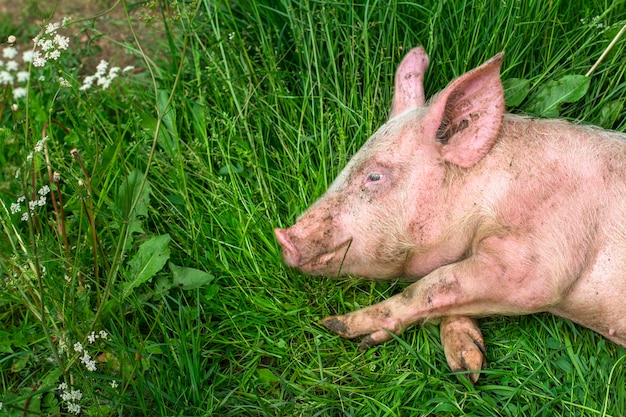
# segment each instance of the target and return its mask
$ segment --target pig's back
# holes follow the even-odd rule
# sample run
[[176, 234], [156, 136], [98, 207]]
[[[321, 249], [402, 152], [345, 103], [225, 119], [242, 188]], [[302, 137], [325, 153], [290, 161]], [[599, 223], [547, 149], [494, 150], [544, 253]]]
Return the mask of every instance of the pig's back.
[[[505, 154], [516, 155], [523, 181], [531, 181], [534, 177], [557, 172], [561, 178], [544, 179], [546, 183], [557, 184], [562, 181], [561, 189], [566, 191], [558, 198], [569, 201], [558, 221], [565, 222], [560, 226], [555, 227], [557, 231], [578, 233], [586, 245], [575, 250], [561, 248], [561, 252], [571, 251], [568, 262], [572, 263], [577, 256], [586, 260], [580, 264], [580, 274], [563, 295], [563, 299], [549, 311], [593, 329], [615, 342], [626, 346], [626, 284], [626, 134], [559, 120], [530, 119], [506, 114], [503, 126], [502, 150]], [[514, 147], [513, 140], [522, 150], [512, 151], [507, 147]], [[553, 192], [558, 194], [559, 190], [555, 188]]]

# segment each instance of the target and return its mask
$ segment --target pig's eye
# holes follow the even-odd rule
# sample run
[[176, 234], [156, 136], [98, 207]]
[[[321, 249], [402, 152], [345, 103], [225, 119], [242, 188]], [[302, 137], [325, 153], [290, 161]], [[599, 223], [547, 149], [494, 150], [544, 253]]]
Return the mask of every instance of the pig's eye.
[[382, 174], [374, 173], [370, 173], [367, 178], [369, 182], [375, 182], [380, 181], [383, 177], [383, 175]]

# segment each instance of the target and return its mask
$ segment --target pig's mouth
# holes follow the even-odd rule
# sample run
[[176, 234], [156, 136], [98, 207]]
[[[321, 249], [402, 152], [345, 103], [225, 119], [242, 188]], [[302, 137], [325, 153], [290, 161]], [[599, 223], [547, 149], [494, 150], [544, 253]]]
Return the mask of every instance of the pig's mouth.
[[303, 271], [314, 274], [328, 274], [332, 272], [338, 276], [341, 275], [341, 271], [350, 246], [352, 242], [352, 237], [328, 251], [315, 256], [309, 260], [306, 260], [296, 267]]
[[348, 251], [352, 242], [352, 237], [329, 249], [324, 248], [324, 251], [315, 253], [303, 253], [292, 241], [285, 229], [275, 229], [275, 236], [282, 248], [283, 258], [288, 265], [299, 269], [306, 273], [320, 275], [334, 273], [340, 274], [344, 262]]

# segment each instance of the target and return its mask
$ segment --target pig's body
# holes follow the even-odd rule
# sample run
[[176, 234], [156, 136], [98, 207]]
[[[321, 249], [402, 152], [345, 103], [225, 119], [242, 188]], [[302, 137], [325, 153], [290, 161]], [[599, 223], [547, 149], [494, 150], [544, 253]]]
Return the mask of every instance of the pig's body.
[[332, 275], [351, 274], [377, 279], [398, 278], [419, 279], [402, 293], [376, 305], [346, 315], [327, 318], [324, 325], [347, 338], [364, 336], [362, 347], [381, 343], [412, 324], [431, 318], [443, 318], [442, 337], [449, 364], [456, 369], [480, 369], [484, 351], [480, 334], [468, 317], [527, 314], [545, 311], [569, 318], [626, 347], [626, 134], [554, 120], [540, 120], [504, 114], [503, 96], [499, 73], [501, 55], [457, 79], [425, 105], [421, 83], [428, 62], [424, 51], [417, 47], [405, 58], [398, 71], [391, 119], [379, 129], [353, 158], [325, 194], [291, 228], [275, 230], [287, 263], [308, 273]]
[[[425, 198], [428, 203], [441, 199], [436, 206], [443, 209], [422, 220], [418, 227], [428, 232], [411, 234], [410, 238], [430, 244], [419, 244], [419, 250], [407, 257], [402, 276], [423, 277], [440, 267], [477, 255], [487, 264], [475, 279], [468, 281], [464, 292], [466, 299], [459, 299], [457, 291], [439, 300], [440, 305], [425, 302], [423, 317], [438, 317], [445, 315], [483, 316], [493, 314], [516, 315], [547, 311], [570, 319], [594, 330], [615, 342], [626, 345], [626, 135], [554, 120], [541, 120], [505, 115], [498, 140], [489, 153], [470, 170], [448, 169], [439, 178], [445, 192]], [[409, 214], [408, 218], [417, 218], [423, 210], [417, 201], [415, 214]], [[433, 291], [441, 292], [442, 280], [432, 282]], [[450, 279], [444, 279], [445, 285], [450, 285]]]

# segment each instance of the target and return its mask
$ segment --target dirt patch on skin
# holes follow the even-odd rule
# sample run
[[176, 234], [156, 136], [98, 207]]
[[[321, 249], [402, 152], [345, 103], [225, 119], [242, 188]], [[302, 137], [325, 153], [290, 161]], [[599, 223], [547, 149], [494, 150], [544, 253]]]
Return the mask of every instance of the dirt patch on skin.
[[[34, 0], [0, 0], [0, 15], [12, 22], [20, 22], [19, 26], [32, 25], [34, 29], [42, 26], [49, 16], [49, 22], [60, 22], [68, 16], [73, 23], [63, 31], [63, 35], [71, 37], [70, 49], [76, 44], [87, 53], [81, 54], [81, 72], [92, 73], [100, 60], [106, 60], [112, 66], [122, 67], [141, 64], [141, 58], [131, 52], [123, 45], [131, 45], [135, 48], [135, 41], [127, 19], [125, 10], [121, 2], [113, 0], [96, 1], [90, 0], [64, 0], [45, 2]], [[158, 51], [157, 42], [165, 38], [161, 14], [156, 2], [148, 2], [133, 3], [128, 10], [131, 23], [145, 51]], [[32, 33], [29, 39], [18, 39], [15, 46], [19, 51], [32, 47], [31, 38], [37, 34]], [[4, 43], [10, 34], [2, 33], [0, 41]]]

